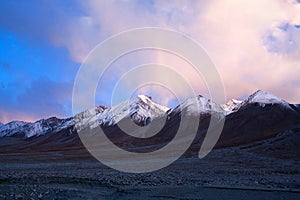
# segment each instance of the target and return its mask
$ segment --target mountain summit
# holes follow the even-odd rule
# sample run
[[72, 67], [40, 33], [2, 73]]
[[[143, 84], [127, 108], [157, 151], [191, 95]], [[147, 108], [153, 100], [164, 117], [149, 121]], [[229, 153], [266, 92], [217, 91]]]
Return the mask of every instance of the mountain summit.
[[151, 97], [144, 95], [139, 95], [112, 107], [98, 106], [89, 109], [77, 114], [73, 117], [65, 119], [52, 118], [39, 120], [33, 123], [29, 123], [20, 121], [15, 121], [5, 124], [0, 124], [0, 137], [7, 136], [23, 135], [27, 138], [37, 136], [58, 132], [65, 129], [70, 129], [69, 133], [76, 129], [71, 129], [75, 124], [78, 131], [84, 128], [92, 129], [99, 126], [108, 127], [114, 126], [122, 120], [123, 123], [125, 119], [130, 120], [140, 126], [146, 126], [152, 121], [157, 118], [165, 117], [171, 119], [175, 116], [180, 116], [183, 110], [187, 115], [194, 116], [203, 116], [208, 117], [213, 113], [219, 113], [227, 119], [229, 115], [235, 114], [239, 115], [239, 118], [247, 118], [251, 115], [252, 117], [256, 116], [256, 113], [264, 113], [267, 111], [265, 107], [268, 105], [268, 110], [272, 109], [278, 115], [285, 110], [291, 110], [287, 112], [296, 112], [299, 116], [299, 105], [292, 105], [268, 92], [260, 90], [258, 90], [243, 101], [233, 99], [222, 105], [219, 105], [212, 101], [200, 95], [188, 99], [173, 109], [167, 107], [154, 102]]
[[212, 112], [224, 112], [220, 105], [217, 104], [209, 99], [206, 98], [200, 95], [197, 95], [199, 96], [189, 98], [180, 105], [175, 108], [173, 112], [178, 113], [182, 111], [184, 109], [188, 116], [189, 115], [193, 116], [194, 115], [198, 116], [199, 115], [209, 114]]
[[86, 127], [93, 128], [100, 126], [112, 126], [116, 124], [122, 120], [127, 118], [131, 118], [133, 122], [140, 126], [144, 126], [148, 124], [155, 118], [160, 117], [165, 115], [170, 108], [166, 107], [167, 106], [160, 105], [152, 101], [151, 97], [143, 95], [139, 95], [136, 97], [132, 98], [110, 108], [104, 108], [104, 107], [96, 112], [93, 108], [88, 110], [88, 114], [85, 115], [79, 114], [75, 116], [75, 120], [77, 123], [77, 128], [81, 129]]
[[283, 104], [287, 105], [289, 104], [285, 101], [266, 91], [260, 90], [257, 91], [248, 97], [245, 101], [245, 102], [249, 103], [253, 103], [270, 104]]

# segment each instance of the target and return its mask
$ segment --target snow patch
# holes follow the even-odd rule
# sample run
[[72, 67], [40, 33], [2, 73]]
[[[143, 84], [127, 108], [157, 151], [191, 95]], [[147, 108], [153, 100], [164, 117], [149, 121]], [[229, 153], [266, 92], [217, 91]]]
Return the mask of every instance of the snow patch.
[[248, 97], [245, 101], [240, 104], [242, 106], [246, 104], [253, 103], [259, 103], [259, 105], [263, 107], [267, 104], [279, 104], [284, 106], [288, 108], [290, 108], [289, 103], [288, 103], [285, 101], [266, 91], [260, 90], [258, 90], [253, 94]]
[[[80, 130], [81, 129], [87, 127], [92, 129], [98, 126], [111, 126], [116, 124], [125, 118], [131, 118], [137, 125], [146, 125], [155, 118], [171, 115], [171, 113], [179, 113], [184, 109], [188, 115], [193, 115], [198, 116], [202, 114], [220, 113], [222, 116], [227, 115], [240, 109], [242, 106], [253, 103], [258, 103], [262, 108], [267, 104], [280, 104], [289, 108], [292, 109], [287, 102], [266, 91], [259, 90], [243, 101], [233, 99], [222, 105], [219, 105], [208, 99], [200, 95], [195, 97], [189, 98], [180, 105], [173, 109], [167, 107], [156, 103], [152, 101], [151, 97], [144, 95], [138, 95], [138, 96], [123, 102], [110, 108], [99, 106], [89, 109], [74, 116], [74, 118], [60, 119], [54, 117], [37, 121], [38, 122], [31, 123], [19, 121], [15, 121], [5, 124], [0, 123], [0, 137], [6, 136], [10, 136], [18, 134], [23, 134], [27, 137], [31, 137], [43, 135], [50, 133], [57, 132], [61, 130], [66, 129], [76, 124], [76, 128]], [[295, 104], [296, 107], [300, 109], [300, 104]]]
[[30, 138], [30, 137], [43, 135], [50, 132], [57, 132], [73, 125], [74, 123], [72, 118], [64, 119], [60, 119], [53, 117], [52, 118], [44, 119], [39, 120], [33, 123], [29, 122], [15, 121], [11, 122], [0, 127], [0, 135], [1, 137], [6, 136], [12, 136], [18, 134], [24, 134], [26, 138]]
[[94, 128], [100, 125], [99, 122], [99, 117], [107, 108], [103, 106], [97, 106], [93, 108], [91, 108], [78, 114], [74, 116], [74, 119], [73, 123], [77, 122], [76, 123], [76, 128], [78, 129], [82, 129], [86, 127], [89, 127]]
[[152, 119], [161, 116], [165, 115], [170, 108], [158, 104], [152, 101], [150, 97], [143, 95], [139, 95], [131, 99], [123, 102], [110, 108], [104, 109], [103, 111], [96, 114], [92, 112], [94, 114], [89, 114], [80, 120], [76, 119], [76, 128], [80, 130], [86, 127], [93, 128], [104, 125], [111, 126], [116, 124], [125, 118], [131, 117], [134, 122], [140, 125], [146, 125]]
[[16, 134], [18, 131], [18, 129], [26, 124], [27, 124], [27, 122], [19, 121], [13, 121], [11, 122], [10, 122], [1, 126], [0, 129], [0, 134], [1, 138], [3, 136], [10, 136]]
[[206, 98], [200, 95], [196, 97], [189, 98], [180, 105], [175, 108], [174, 111], [175, 112], [180, 112], [180, 110], [184, 110], [186, 111], [188, 115], [194, 115], [207, 114], [213, 112], [215, 112], [222, 113], [223, 111], [220, 105], [217, 104], [209, 99]]
[[221, 105], [222, 109], [224, 110], [226, 115], [230, 114], [230, 113], [234, 112], [238, 109], [239, 105], [243, 102], [241, 100], [233, 99], [230, 100], [226, 103]]
[[285, 101], [266, 91], [260, 90], [258, 90], [258, 91], [248, 97], [247, 102], [252, 103], [263, 103], [267, 104], [278, 103], [285, 103]]

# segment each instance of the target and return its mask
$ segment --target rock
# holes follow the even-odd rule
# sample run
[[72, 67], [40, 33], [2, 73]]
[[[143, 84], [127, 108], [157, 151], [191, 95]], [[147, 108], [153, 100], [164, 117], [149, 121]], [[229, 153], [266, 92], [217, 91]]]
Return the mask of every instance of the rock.
[[41, 194], [39, 194], [38, 197], [38, 199], [42, 199], [43, 195]]
[[18, 200], [23, 199], [23, 196], [19, 194], [17, 194], [16, 196], [15, 194], [15, 199]]

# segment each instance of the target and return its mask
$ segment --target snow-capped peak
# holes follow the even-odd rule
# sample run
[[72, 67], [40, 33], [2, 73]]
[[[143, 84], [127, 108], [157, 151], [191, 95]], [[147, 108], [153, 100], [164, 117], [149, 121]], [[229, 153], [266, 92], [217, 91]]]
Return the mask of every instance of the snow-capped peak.
[[157, 117], [165, 115], [169, 108], [165, 106], [160, 105], [152, 101], [151, 97], [150, 97], [143, 95], [138, 95], [138, 96], [131, 99], [123, 102], [106, 110], [99, 116], [100, 124], [103, 124], [112, 125], [117, 123], [121, 120], [127, 117], [131, 117], [135, 123], [139, 124], [140, 125], [145, 125], [154, 118]]
[[239, 107], [240, 107], [247, 104], [252, 103], [257, 103], [261, 106], [263, 107], [268, 104], [279, 104], [284, 106], [288, 108], [290, 108], [290, 104], [285, 101], [266, 91], [260, 90], [257, 91], [251, 95], [245, 100], [241, 103]]
[[185, 110], [188, 115], [194, 115], [205, 114], [213, 112], [223, 112], [221, 106], [210, 100], [200, 95], [198, 95], [198, 96], [190, 98], [189, 98], [180, 105], [175, 108], [174, 111], [176, 112], [180, 112], [180, 110]]
[[27, 122], [19, 121], [14, 121], [10, 122], [1, 126], [0, 129], [0, 136], [10, 136], [16, 133], [17, 133], [17, 129], [20, 127], [21, 127], [28, 123]]
[[86, 127], [93, 128], [101, 125], [105, 125], [110, 126], [118, 123], [123, 119], [130, 117], [136, 124], [141, 125], [147, 125], [152, 119], [160, 116], [164, 116], [170, 108], [158, 104], [152, 101], [151, 97], [144, 95], [139, 95], [136, 97], [132, 98], [110, 108], [106, 108], [95, 114], [92, 108], [86, 111], [85, 112], [84, 117], [78, 118], [79, 115], [75, 116], [76, 126], [77, 129], [80, 130]]
[[1, 137], [6, 136], [10, 136], [18, 134], [24, 134], [24, 136], [28, 138], [30, 137], [43, 135], [50, 132], [56, 132], [61, 130], [74, 124], [73, 120], [72, 118], [64, 119], [59, 119], [55, 117], [51, 117], [51, 118], [39, 120], [33, 123], [32, 122], [14, 121], [7, 124], [1, 126], [0, 129], [0, 135]]
[[260, 90], [258, 90], [247, 98], [246, 101], [249, 103], [260, 103], [269, 104], [280, 103], [287, 104], [287, 102], [266, 91]]
[[152, 102], [151, 97], [145, 96], [147, 95], [140, 95], [142, 94], [138, 95], [138, 98], [144, 102], [145, 103], [147, 103]]
[[151, 106], [155, 107], [160, 110], [164, 112], [168, 112], [166, 111], [170, 110], [170, 108], [156, 103], [152, 101], [152, 98], [148, 96], [144, 95], [138, 95], [138, 97], [140, 100], [146, 104], [153, 105]]
[[259, 90], [243, 101], [232, 99], [225, 104], [219, 105], [208, 99], [200, 95], [195, 97], [189, 98], [180, 105], [173, 109], [167, 107], [154, 102], [153, 102], [151, 97], [144, 95], [139, 95], [123, 102], [110, 108], [99, 106], [89, 109], [74, 116], [74, 118], [60, 119], [54, 117], [37, 121], [33, 123], [29, 122], [15, 121], [5, 124], [0, 123], [0, 136], [24, 135], [26, 137], [30, 137], [42, 135], [52, 132], [57, 132], [64, 129], [72, 127], [76, 123], [76, 130], [87, 127], [92, 129], [98, 126], [109, 126], [114, 125], [121, 121], [121, 120], [130, 118], [137, 124], [142, 126], [146, 125], [154, 119], [162, 117], [172, 117], [173, 114], [181, 113], [181, 111], [188, 115], [193, 115], [197, 116], [203, 114], [220, 114], [221, 117], [237, 111], [242, 107], [249, 104], [258, 103], [262, 108], [267, 104], [279, 104], [291, 109], [295, 109], [300, 107], [298, 103], [291, 107], [290, 104], [268, 92]]
[[241, 100], [233, 99], [230, 100], [226, 103], [221, 105], [221, 106], [225, 112], [226, 114], [227, 115], [237, 110], [237, 109], [242, 102]]
[[221, 105], [226, 114], [227, 115], [233, 112], [235, 112], [237, 111], [242, 107], [249, 104], [256, 103], [263, 107], [267, 104], [279, 104], [284, 106], [290, 108], [289, 103], [288, 103], [285, 101], [266, 91], [260, 90], [258, 90], [243, 101], [238, 101], [240, 100], [233, 99], [229, 101], [225, 104]]
[[19, 132], [22, 132], [26, 135], [24, 136], [28, 138], [30, 137], [43, 135], [50, 132], [57, 132], [61, 130], [66, 127], [71, 126], [69, 125], [73, 124], [73, 120], [71, 118], [67, 119], [59, 119], [55, 117], [53, 117], [46, 119], [42, 119], [37, 121], [33, 123], [28, 123], [21, 128], [24, 129]]

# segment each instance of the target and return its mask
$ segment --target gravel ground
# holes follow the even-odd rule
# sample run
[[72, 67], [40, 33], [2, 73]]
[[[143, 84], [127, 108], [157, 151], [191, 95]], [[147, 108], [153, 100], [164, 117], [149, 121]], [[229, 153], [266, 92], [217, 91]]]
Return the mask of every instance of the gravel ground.
[[138, 199], [142, 198], [149, 199], [251, 199], [300, 199], [300, 161], [274, 158], [251, 153], [237, 147], [227, 149], [215, 150], [202, 160], [195, 157], [181, 159], [166, 168], [150, 173], [136, 174], [124, 173], [108, 168], [90, 157], [79, 152], [55, 152], [8, 154], [0, 154], [0, 199]]

